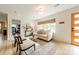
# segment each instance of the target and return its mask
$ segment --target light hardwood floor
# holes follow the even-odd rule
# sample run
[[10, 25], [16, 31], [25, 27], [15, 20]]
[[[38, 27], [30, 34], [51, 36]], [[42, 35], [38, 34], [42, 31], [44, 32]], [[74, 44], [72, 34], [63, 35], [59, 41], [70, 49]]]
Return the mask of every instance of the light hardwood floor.
[[[49, 42], [47, 42], [37, 39], [37, 43], [40, 44], [40, 47], [35, 50], [37, 51], [34, 51], [27, 55], [78, 55], [79, 53], [79, 46], [75, 46], [73, 45], [60, 42], [53, 41], [53, 40]], [[7, 40], [6, 42], [5, 40], [3, 48], [0, 49], [0, 55], [13, 55], [15, 50], [14, 49], [11, 44], [11, 42], [10, 44]]]

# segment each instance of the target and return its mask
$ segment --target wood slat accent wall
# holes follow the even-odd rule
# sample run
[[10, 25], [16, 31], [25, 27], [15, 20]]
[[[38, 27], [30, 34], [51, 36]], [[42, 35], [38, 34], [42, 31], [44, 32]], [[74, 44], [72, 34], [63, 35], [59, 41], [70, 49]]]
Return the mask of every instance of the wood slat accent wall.
[[42, 21], [40, 21], [39, 20], [38, 25], [42, 24], [53, 23], [55, 22], [55, 18], [46, 20]]

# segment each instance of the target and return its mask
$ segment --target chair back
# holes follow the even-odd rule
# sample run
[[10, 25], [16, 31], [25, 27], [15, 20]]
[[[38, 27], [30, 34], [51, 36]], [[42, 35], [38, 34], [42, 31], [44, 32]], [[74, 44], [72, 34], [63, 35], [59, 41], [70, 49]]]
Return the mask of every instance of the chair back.
[[14, 39], [15, 39], [14, 46], [20, 46], [20, 44], [24, 44], [23, 43], [21, 39], [21, 36], [15, 36]]

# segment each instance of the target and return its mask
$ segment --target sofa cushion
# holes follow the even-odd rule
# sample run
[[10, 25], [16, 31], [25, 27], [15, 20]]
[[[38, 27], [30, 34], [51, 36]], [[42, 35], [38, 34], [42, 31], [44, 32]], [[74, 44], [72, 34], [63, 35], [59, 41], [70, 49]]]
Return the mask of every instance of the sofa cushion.
[[36, 32], [39, 34], [45, 34], [49, 33], [45, 30], [41, 29]]

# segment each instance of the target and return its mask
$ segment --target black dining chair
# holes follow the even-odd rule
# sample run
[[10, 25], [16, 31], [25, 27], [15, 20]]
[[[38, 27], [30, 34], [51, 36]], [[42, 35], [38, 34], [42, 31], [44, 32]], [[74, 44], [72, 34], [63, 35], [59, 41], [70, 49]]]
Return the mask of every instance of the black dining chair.
[[17, 47], [16, 52], [20, 51], [19, 52], [19, 55], [21, 55], [21, 52], [24, 51], [27, 56], [26, 50], [32, 47], [33, 45], [34, 47], [34, 52], [35, 50], [35, 44], [33, 44], [28, 47], [26, 46], [28, 45], [24, 45], [22, 40], [21, 37], [22, 36], [17, 36], [13, 37], [15, 38], [14, 46]]

